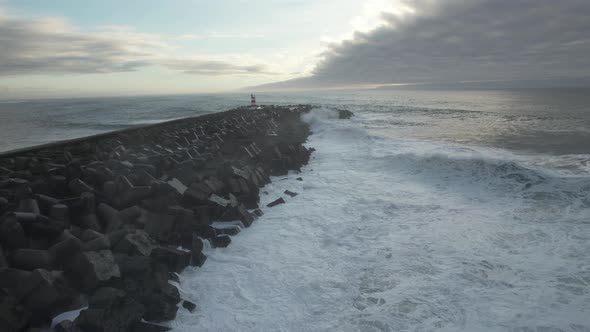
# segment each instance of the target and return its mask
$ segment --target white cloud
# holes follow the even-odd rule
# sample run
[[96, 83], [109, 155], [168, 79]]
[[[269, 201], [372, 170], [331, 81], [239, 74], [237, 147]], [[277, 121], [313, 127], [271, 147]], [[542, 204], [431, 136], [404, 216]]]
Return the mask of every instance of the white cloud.
[[[191, 55], [181, 58], [176, 55], [177, 47], [168, 41], [175, 39], [164, 35], [143, 33], [124, 26], [103, 26], [94, 31], [82, 31], [61, 18], [53, 17], [27, 18], [0, 11], [0, 76], [13, 75], [76, 74], [126, 72], [135, 71], [147, 66], [159, 66], [189, 74], [202, 75], [255, 75], [259, 74], [270, 75], [278, 72], [269, 69], [268, 65], [245, 56], [225, 57]], [[185, 35], [178, 38], [257, 38], [250, 35], [227, 35], [214, 33], [199, 35]]]

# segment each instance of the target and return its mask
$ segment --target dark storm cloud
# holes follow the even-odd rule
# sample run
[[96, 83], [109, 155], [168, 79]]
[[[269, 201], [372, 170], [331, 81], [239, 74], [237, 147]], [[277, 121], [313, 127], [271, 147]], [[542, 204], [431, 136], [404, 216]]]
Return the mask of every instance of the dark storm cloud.
[[350, 40], [329, 46], [310, 78], [295, 80], [282, 86], [327, 85], [341, 85], [365, 83], [453, 82], [475, 80], [500, 80], [545, 79], [590, 76], [590, 0], [445, 0], [435, 1], [417, 0], [405, 2], [416, 10], [415, 14], [403, 17], [387, 14], [382, 15], [387, 24], [366, 34], [358, 33]]

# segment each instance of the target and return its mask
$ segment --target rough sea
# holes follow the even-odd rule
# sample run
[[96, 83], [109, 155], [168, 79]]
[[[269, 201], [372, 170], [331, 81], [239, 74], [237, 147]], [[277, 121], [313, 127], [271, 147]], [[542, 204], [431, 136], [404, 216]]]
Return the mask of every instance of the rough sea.
[[[310, 163], [299, 172], [276, 178], [262, 192], [261, 207], [279, 197], [285, 189], [300, 193], [295, 197], [284, 197], [288, 203], [263, 210], [266, 214], [235, 238], [227, 249], [205, 249], [209, 259], [202, 268], [189, 268], [181, 274], [180, 293], [199, 306], [193, 314], [180, 307], [176, 320], [168, 324], [179, 331], [590, 331], [590, 90], [399, 91], [325, 92], [257, 95], [260, 104], [312, 103], [318, 107], [304, 117], [313, 131], [306, 146], [316, 148]], [[0, 102], [0, 150], [5, 150], [226, 109], [248, 103], [248, 94]], [[337, 120], [335, 109], [349, 109], [357, 115], [351, 120]]]

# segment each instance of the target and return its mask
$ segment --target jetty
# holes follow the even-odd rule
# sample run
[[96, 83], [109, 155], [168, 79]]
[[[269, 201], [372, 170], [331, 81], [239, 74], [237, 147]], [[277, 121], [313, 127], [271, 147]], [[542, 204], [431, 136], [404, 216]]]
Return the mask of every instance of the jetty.
[[[178, 273], [189, 266], [202, 266], [208, 257], [202, 252], [206, 240], [212, 248], [229, 246], [233, 237], [263, 214], [259, 206], [259, 191], [273, 176], [284, 175], [307, 164], [313, 149], [303, 145], [310, 133], [309, 126], [301, 120], [301, 115], [312, 110], [310, 105], [248, 107], [161, 123], [44, 145], [0, 154], [0, 325], [3, 331], [47, 331], [54, 317], [68, 311], [83, 309], [75, 319], [61, 321], [50, 329], [54, 331], [165, 331], [170, 329], [157, 323], [173, 320], [180, 305], [193, 312], [199, 305], [183, 299], [173, 283], [178, 281]], [[279, 197], [270, 206], [285, 202]], [[341, 118], [351, 117], [342, 110]]]

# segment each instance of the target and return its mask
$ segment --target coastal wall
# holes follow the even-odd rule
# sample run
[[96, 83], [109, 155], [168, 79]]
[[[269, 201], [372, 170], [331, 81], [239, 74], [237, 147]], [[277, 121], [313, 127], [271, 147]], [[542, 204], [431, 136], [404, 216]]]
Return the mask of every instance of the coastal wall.
[[[53, 317], [64, 312], [88, 306], [74, 321], [62, 321], [54, 331], [160, 331], [168, 329], [147, 323], [174, 320], [179, 304], [192, 311], [197, 305], [181, 299], [178, 290], [171, 283], [186, 266], [201, 266], [207, 260], [202, 251], [204, 241], [209, 241], [212, 247], [225, 247], [243, 227], [248, 227], [263, 213], [259, 208], [259, 188], [270, 182], [270, 175], [282, 175], [307, 163], [313, 150], [302, 146], [311, 132], [299, 115], [312, 109], [309, 105], [267, 106], [256, 109], [245, 108], [130, 129], [0, 154], [0, 325], [3, 331], [24, 331], [47, 327]], [[351, 115], [341, 111], [343, 119]], [[283, 202], [280, 198], [269, 206]]]

